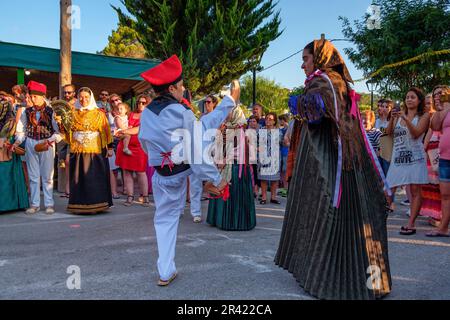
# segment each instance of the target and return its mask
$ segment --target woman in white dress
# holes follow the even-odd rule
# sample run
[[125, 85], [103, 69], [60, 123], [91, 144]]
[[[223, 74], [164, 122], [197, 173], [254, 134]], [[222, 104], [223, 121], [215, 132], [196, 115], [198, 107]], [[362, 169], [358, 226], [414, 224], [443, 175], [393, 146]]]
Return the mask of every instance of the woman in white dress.
[[394, 195], [397, 187], [405, 185], [410, 185], [412, 199], [411, 200], [411, 214], [409, 222], [407, 226], [402, 227], [400, 234], [405, 235], [412, 235], [416, 233], [415, 222], [420, 210], [422, 201], [421, 190], [421, 185], [428, 184], [427, 158], [424, 149], [423, 141], [430, 124], [430, 114], [425, 112], [425, 97], [421, 90], [417, 88], [411, 88], [408, 92], [404, 102], [405, 106], [404, 110], [393, 110], [391, 118], [386, 133], [393, 136], [394, 142], [393, 153], [391, 163], [387, 177], [387, 183], [391, 187]]

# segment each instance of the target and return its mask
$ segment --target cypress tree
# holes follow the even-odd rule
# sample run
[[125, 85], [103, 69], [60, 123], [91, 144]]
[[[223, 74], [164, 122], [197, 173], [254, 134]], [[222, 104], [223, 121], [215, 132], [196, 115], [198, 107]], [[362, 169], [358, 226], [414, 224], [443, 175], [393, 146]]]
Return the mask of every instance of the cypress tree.
[[135, 30], [139, 41], [145, 48], [149, 57], [163, 60], [174, 54], [178, 55], [183, 64], [186, 87], [196, 94], [205, 94], [218, 91], [233, 79], [237, 78], [259, 65], [260, 61], [270, 42], [279, 37], [283, 33], [279, 29], [281, 22], [279, 12], [275, 12], [276, 3], [271, 0], [120, 0], [130, 14], [126, 14], [119, 8], [113, 7], [118, 14], [121, 23]]

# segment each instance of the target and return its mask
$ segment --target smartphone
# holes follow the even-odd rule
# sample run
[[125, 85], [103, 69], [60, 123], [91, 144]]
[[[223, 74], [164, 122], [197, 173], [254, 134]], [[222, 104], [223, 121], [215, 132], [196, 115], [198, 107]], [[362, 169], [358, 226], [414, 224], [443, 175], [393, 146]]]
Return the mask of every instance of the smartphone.
[[400, 102], [396, 102], [393, 110], [395, 112], [400, 112], [401, 110], [401, 106]]

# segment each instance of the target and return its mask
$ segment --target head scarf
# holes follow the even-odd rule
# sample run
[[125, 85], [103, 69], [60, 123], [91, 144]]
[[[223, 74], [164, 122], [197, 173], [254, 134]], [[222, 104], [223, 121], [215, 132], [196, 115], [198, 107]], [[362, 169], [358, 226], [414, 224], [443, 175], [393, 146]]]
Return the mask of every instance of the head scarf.
[[314, 64], [315, 68], [327, 72], [327, 70], [331, 69], [340, 74], [345, 81], [353, 84], [353, 81], [342, 57], [338, 51], [335, 47], [331, 42], [327, 40], [322, 39], [320, 40], [314, 40]]
[[75, 103], [75, 108], [78, 110], [84, 111], [85, 110], [93, 110], [98, 108], [93, 92], [88, 88], [82, 88], [78, 91], [78, 95], [80, 94], [81, 90], [85, 89], [89, 90], [90, 94], [90, 98], [89, 105], [86, 107], [82, 106], [78, 98], [76, 102]]

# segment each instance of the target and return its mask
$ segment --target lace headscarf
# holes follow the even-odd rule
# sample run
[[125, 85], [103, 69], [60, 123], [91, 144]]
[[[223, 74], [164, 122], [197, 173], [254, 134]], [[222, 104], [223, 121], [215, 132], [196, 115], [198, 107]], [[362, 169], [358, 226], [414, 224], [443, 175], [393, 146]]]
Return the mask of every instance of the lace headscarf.
[[78, 98], [76, 102], [75, 101], [75, 106], [76, 110], [93, 110], [98, 108], [93, 92], [89, 88], [86, 87], [82, 88], [78, 91], [78, 96], [79, 96], [81, 92], [89, 91], [90, 95], [90, 99], [89, 104], [87, 107], [83, 107], [80, 102]]

